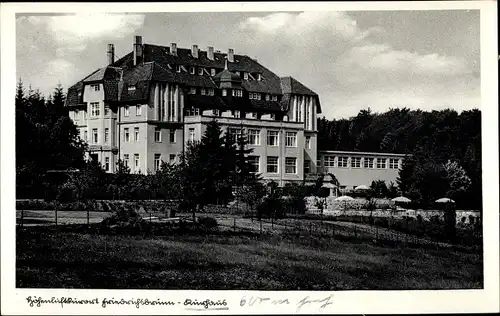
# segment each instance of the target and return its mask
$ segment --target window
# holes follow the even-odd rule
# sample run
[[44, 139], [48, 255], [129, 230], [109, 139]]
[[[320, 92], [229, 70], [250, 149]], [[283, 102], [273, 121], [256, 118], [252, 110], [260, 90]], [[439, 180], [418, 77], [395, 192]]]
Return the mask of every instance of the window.
[[171, 129], [170, 131], [169, 129], [169, 139], [170, 143], [176, 143], [176, 131], [175, 129]]
[[109, 157], [105, 157], [105, 171], [108, 171], [109, 173], [110, 169], [110, 159]]
[[285, 160], [285, 173], [290, 174], [296, 174], [297, 172], [297, 165], [296, 167], [297, 162], [297, 158], [293, 157], [286, 157]]
[[194, 76], [195, 72], [195, 67], [190, 67], [190, 74], [193, 74]]
[[124, 116], [128, 117], [130, 115], [129, 106], [125, 106], [124, 109]]
[[351, 167], [354, 168], [361, 168], [361, 157], [351, 157]]
[[297, 133], [295, 132], [286, 132], [285, 143], [287, 148], [288, 147], [296, 147], [297, 145]]
[[87, 142], [88, 140], [88, 133], [85, 129], [84, 134], [84, 141]]
[[109, 115], [109, 111], [110, 109], [108, 104], [105, 104], [104, 107], [104, 115], [107, 116]]
[[105, 128], [104, 131], [104, 142], [106, 145], [109, 141], [109, 128]]
[[91, 104], [90, 102], [91, 108], [91, 117], [98, 117], [100, 114], [100, 109], [99, 102], [92, 102]]
[[130, 142], [130, 139], [129, 128], [124, 128], [124, 141], [126, 142]]
[[198, 70], [198, 74], [201, 75], [203, 75], [204, 71], [204, 70], [201, 66]]
[[267, 173], [278, 173], [278, 157], [273, 156], [269, 156], [268, 158], [267, 156]]
[[189, 139], [190, 141], [194, 141], [195, 139], [195, 129], [193, 128], [189, 128]]
[[215, 76], [216, 74], [216, 69], [212, 68], [211, 71], [211, 76]]
[[129, 165], [129, 154], [124, 154], [124, 165], [128, 167]]
[[140, 161], [140, 159], [139, 154], [134, 154], [134, 171], [137, 172], [139, 171]]
[[93, 143], [96, 144], [98, 143], [98, 130], [99, 129], [95, 128], [93, 129], [92, 130], [93, 139], [92, 137], [93, 140]]
[[100, 85], [98, 84], [93, 84], [90, 86], [92, 90], [96, 91], [100, 91]]
[[220, 116], [220, 111], [218, 109], [214, 109], [213, 111], [213, 115], [216, 116]]
[[87, 110], [84, 110], [84, 119], [87, 119]]
[[262, 80], [262, 77], [260, 73], [258, 73], [257, 76], [257, 80], [260, 81]]
[[327, 167], [335, 167], [335, 156], [325, 156], [324, 159], [324, 166]]
[[338, 162], [338, 167], [341, 168], [347, 168], [348, 166], [348, 157], [339, 157]]
[[134, 85], [129, 85], [127, 89], [129, 92], [134, 91], [136, 90], [136, 86]]
[[278, 146], [279, 144], [279, 132], [277, 131], [268, 131], [267, 134], [267, 145], [270, 146]]
[[186, 108], [186, 116], [195, 116], [200, 115], [200, 109], [198, 108]]
[[249, 77], [247, 72], [244, 72], [244, 80], [248, 80]]
[[160, 170], [161, 162], [161, 154], [154, 154], [154, 171], [156, 171]]
[[189, 89], [188, 95], [189, 94], [196, 94], [196, 88], [192, 87]]
[[311, 147], [310, 148], [310, 143], [311, 137], [310, 136], [306, 136], [305, 139], [305, 147], [306, 149], [310, 149]]
[[171, 154], [170, 153], [169, 158], [170, 163], [174, 163], [175, 161], [176, 155], [175, 154]]
[[229, 128], [228, 130], [228, 134], [230, 138], [233, 142], [236, 142], [242, 134], [242, 130], [238, 128]]
[[266, 94], [265, 99], [266, 101], [270, 101], [270, 95], [268, 94]]
[[227, 96], [227, 90], [226, 89], [222, 89], [222, 96]]
[[181, 71], [181, 66], [180, 65], [176, 65], [175, 68], [177, 73], [180, 73]]
[[235, 97], [242, 97], [243, 95], [243, 91], [240, 89], [233, 89], [232, 92], [232, 96]]
[[259, 116], [257, 112], [252, 112], [251, 117], [254, 119], [259, 119]]
[[305, 160], [304, 163], [304, 174], [309, 174], [310, 172], [310, 160]]
[[214, 89], [213, 88], [209, 88], [208, 91], [208, 95], [210, 96], [214, 96], [215, 92], [214, 94]]
[[202, 95], [206, 95], [206, 89], [205, 88], [201, 88], [201, 92], [200, 90], [201, 94]]
[[261, 100], [261, 94], [259, 93], [249, 93], [249, 99]]
[[136, 105], [136, 116], [141, 116], [142, 112], [142, 106], [140, 105]]
[[250, 145], [260, 145], [260, 130], [250, 129], [248, 131], [248, 140]]
[[161, 142], [161, 129], [159, 128], [155, 128], [155, 132], [154, 136], [155, 142]]
[[372, 169], [374, 166], [374, 158], [364, 158], [364, 168], [368, 168]]
[[74, 119], [77, 120], [79, 119], [79, 111], [77, 108], [74, 112]]
[[384, 158], [377, 158], [377, 169], [385, 169], [386, 167], [386, 159]]
[[278, 101], [278, 96], [277, 95], [273, 95], [272, 97], [272, 101]]
[[249, 156], [248, 159], [249, 164], [250, 168], [249, 172], [256, 173], [258, 173], [260, 169], [259, 167], [260, 163], [260, 157], [258, 156]]
[[139, 127], [135, 127], [134, 130], [134, 140], [135, 142], [139, 142]]
[[398, 159], [389, 159], [389, 168], [392, 169], [398, 169], [399, 167], [399, 163]]

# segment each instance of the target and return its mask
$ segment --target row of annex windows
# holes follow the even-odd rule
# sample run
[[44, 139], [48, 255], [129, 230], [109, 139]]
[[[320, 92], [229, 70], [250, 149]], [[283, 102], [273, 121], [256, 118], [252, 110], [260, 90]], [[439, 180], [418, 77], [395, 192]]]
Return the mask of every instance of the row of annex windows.
[[[400, 159], [388, 158], [380, 158], [364, 157], [362, 160], [362, 157], [350, 157], [350, 161], [348, 156], [324, 156], [324, 167], [352, 168], [379, 169], [398, 169], [399, 167]], [[318, 166], [321, 166], [321, 162], [322, 161], [318, 160]]]
[[[237, 110], [231, 110], [231, 113], [232, 117], [237, 118], [257, 119], [258, 120], [262, 119], [262, 113], [256, 112], [247, 112], [249, 113], [244, 112]], [[193, 108], [185, 108], [184, 110], [185, 116], [197, 116], [201, 115], [203, 111], [199, 108], [191, 107]], [[220, 117], [224, 111], [222, 111], [218, 109], [212, 109], [211, 111], [211, 115], [214, 116]], [[277, 118], [276, 114], [270, 112], [269, 117], [269, 118], [273, 120], [276, 120]], [[283, 118], [284, 121], [288, 121], [286, 114]], [[251, 115], [247, 117], [247, 114]]]
[[[155, 172], [159, 170], [160, 170], [162, 163], [163, 162], [165, 161], [161, 154], [155, 153], [154, 156], [154, 170]], [[171, 164], [175, 163], [176, 161], [176, 154], [169, 154], [168, 159], [169, 157], [168, 163]]]
[[[139, 172], [140, 170], [140, 154], [136, 153], [134, 154], [133, 155], [133, 161], [131, 165], [131, 158], [132, 158], [130, 154], [124, 154], [123, 157], [124, 164], [129, 167], [135, 172]], [[164, 160], [161, 154], [154, 154], [154, 171], [156, 171], [160, 170], [161, 166], [161, 165]], [[171, 163], [175, 163], [177, 154], [169, 154], [168, 159], [169, 157], [168, 163], [173, 164]], [[109, 172], [109, 157], [106, 157], [105, 166], [105, 170]]]
[[[272, 174], [279, 174], [279, 156], [268, 156], [266, 162], [266, 167], [265, 169], [267, 173]], [[285, 174], [297, 174], [297, 157], [285, 157]], [[261, 172], [260, 169], [260, 156], [248, 156], [248, 160], [251, 167], [251, 172], [257, 173]]]
[[[94, 127], [91, 131], [91, 136], [90, 143], [93, 144], [101, 144], [100, 141], [100, 136], [99, 129]], [[110, 133], [109, 128], [104, 128], [104, 135], [103, 144], [109, 144], [110, 138]], [[80, 129], [79, 131], [79, 135], [85, 142], [89, 142], [87, 129], [83, 131], [83, 136], [82, 138], [81, 131]]]

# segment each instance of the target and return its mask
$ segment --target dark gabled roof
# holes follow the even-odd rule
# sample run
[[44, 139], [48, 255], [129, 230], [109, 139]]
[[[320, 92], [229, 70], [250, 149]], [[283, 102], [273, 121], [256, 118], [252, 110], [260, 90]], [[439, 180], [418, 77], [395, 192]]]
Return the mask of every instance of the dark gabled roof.
[[[187, 95], [187, 106], [191, 103], [202, 108], [213, 106], [224, 108], [243, 109], [249, 110], [256, 109], [271, 111], [286, 111], [289, 107], [291, 94], [311, 95], [316, 97], [318, 101], [318, 113], [321, 113], [318, 95], [295, 79], [291, 77], [285, 77], [281, 78], [255, 60], [245, 55], [234, 55], [234, 62], [227, 62], [227, 54], [214, 51], [214, 60], [208, 59], [206, 51], [198, 50], [198, 58], [194, 58], [191, 54], [191, 49], [177, 48], [177, 55], [170, 54], [170, 47], [146, 44], [143, 47], [143, 57], [135, 67], [133, 63], [133, 52], [129, 53], [111, 65], [98, 69], [73, 86], [68, 89], [66, 105], [75, 105], [83, 103], [83, 99], [79, 93], [83, 92], [84, 84], [98, 82], [103, 82], [105, 102], [138, 102], [148, 100], [150, 95], [151, 82], [168, 82], [194, 87], [217, 88], [228, 84], [232, 87], [242, 88], [247, 91], [277, 95], [282, 95], [280, 102], [238, 98], [213, 96]], [[189, 67], [204, 67], [207, 71], [202, 75], [198, 75], [198, 69], [195, 70], [195, 74], [190, 74]], [[175, 65], [181, 65], [189, 71], [176, 72]], [[215, 69], [217, 75], [213, 77], [210, 75], [211, 69]], [[248, 73], [248, 79], [242, 80], [244, 73]], [[135, 85], [135, 89], [128, 88]]]
[[217, 96], [212, 96], [192, 94], [188, 94], [187, 96], [186, 94], [186, 100], [185, 107], [198, 107], [203, 110], [203, 109], [220, 108], [226, 108], [227, 106], [225, 102], [223, 101], [221, 97]]
[[283, 94], [295, 94], [306, 95], [317, 96], [317, 94], [298, 81], [292, 77], [282, 77], [281, 80], [281, 89]]

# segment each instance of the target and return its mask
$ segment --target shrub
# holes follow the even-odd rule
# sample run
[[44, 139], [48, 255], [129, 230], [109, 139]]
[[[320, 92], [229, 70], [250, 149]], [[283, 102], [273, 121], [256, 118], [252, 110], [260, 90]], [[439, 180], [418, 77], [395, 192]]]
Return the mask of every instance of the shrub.
[[202, 226], [203, 228], [210, 229], [214, 228], [218, 226], [217, 220], [215, 218], [211, 217], [199, 217], [198, 220], [198, 224]]

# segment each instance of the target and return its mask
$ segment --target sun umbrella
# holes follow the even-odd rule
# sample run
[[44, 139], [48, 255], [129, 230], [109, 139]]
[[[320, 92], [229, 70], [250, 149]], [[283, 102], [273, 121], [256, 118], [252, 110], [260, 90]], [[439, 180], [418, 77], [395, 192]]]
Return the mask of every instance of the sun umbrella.
[[435, 201], [437, 203], [455, 203], [455, 201], [451, 199], [447, 198], [441, 198]]
[[368, 190], [371, 188], [366, 185], [360, 185], [356, 187], [355, 186], [355, 190]]
[[337, 201], [348, 201], [353, 200], [355, 199], [349, 196], [341, 196], [339, 197], [338, 197], [334, 200]]
[[409, 203], [412, 201], [410, 199], [403, 196], [398, 196], [400, 197], [393, 198], [392, 201], [394, 202]]

